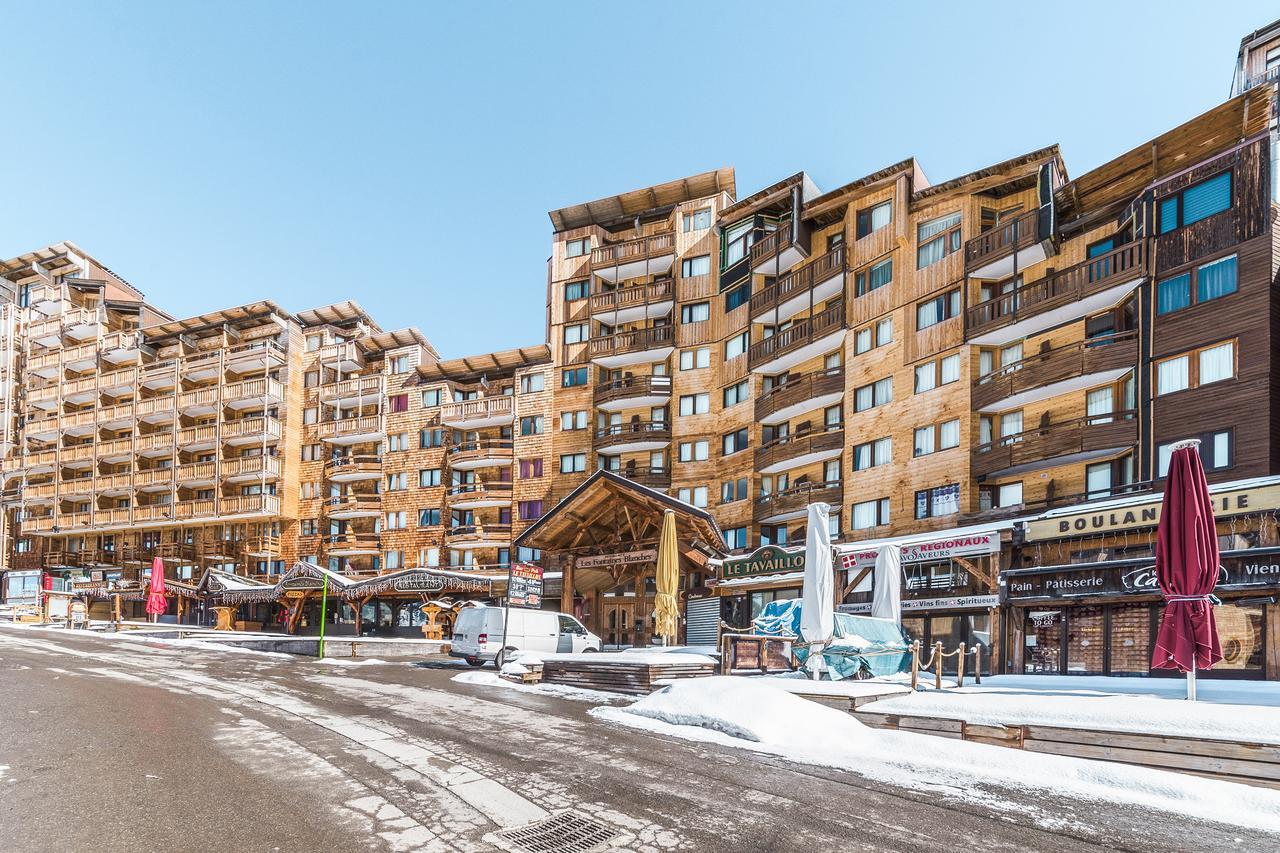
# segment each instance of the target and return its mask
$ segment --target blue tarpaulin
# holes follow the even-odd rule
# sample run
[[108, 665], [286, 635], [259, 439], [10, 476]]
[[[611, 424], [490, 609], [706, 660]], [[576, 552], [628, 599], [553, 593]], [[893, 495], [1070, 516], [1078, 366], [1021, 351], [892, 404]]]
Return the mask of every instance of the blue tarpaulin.
[[[866, 678], [910, 671], [910, 641], [900, 625], [890, 620], [840, 613], [835, 613], [834, 640], [821, 652], [832, 678], [836, 680], [848, 678]], [[799, 637], [802, 599], [786, 599], [768, 603], [759, 617], [752, 621], [754, 632], [765, 635]], [[808, 655], [808, 649], [801, 647], [794, 651], [802, 666]]]

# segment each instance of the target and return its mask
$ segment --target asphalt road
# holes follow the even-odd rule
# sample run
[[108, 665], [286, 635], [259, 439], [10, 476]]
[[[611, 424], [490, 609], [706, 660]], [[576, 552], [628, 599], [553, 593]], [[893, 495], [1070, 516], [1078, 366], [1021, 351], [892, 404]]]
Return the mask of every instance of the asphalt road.
[[599, 826], [613, 849], [636, 851], [896, 851], [1275, 850], [1280, 840], [1218, 824], [1190, 823], [1145, 810], [1045, 799], [1003, 790], [991, 807], [878, 784], [852, 774], [799, 765], [745, 751], [666, 739], [589, 718], [591, 703], [451, 680], [465, 669], [448, 660], [358, 666], [6, 627], [0, 629], [0, 849], [8, 851], [181, 851], [516, 850], [496, 834], [568, 810]]

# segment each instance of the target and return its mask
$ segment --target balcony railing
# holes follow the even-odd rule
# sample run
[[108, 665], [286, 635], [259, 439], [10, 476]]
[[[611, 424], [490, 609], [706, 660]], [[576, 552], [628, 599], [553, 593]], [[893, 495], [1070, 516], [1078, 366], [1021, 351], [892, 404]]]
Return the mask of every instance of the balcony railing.
[[192, 445], [216, 442], [218, 437], [218, 427], [212, 424], [183, 428], [178, 434], [178, 445], [184, 447]]
[[216, 511], [216, 502], [212, 499], [179, 501], [174, 505], [175, 517], [179, 519], [200, 518], [214, 516]]
[[514, 397], [510, 395], [499, 395], [443, 404], [441, 408], [441, 420], [446, 423], [460, 423], [468, 421], [480, 421], [498, 418], [512, 419], [514, 415]]
[[777, 223], [777, 228], [755, 241], [751, 248], [750, 261], [752, 269], [757, 269], [769, 259], [782, 256], [790, 250], [794, 250], [802, 256], [808, 254], [808, 225], [802, 221], [799, 225], [800, 241], [792, 237], [793, 223], [788, 220]]
[[784, 383], [778, 384], [768, 391], [757, 397], [755, 404], [755, 419], [759, 421], [777, 412], [802, 404], [806, 401], [830, 395], [844, 393], [844, 370], [842, 366], [789, 377]]
[[139, 471], [134, 477], [134, 488], [161, 485], [170, 485], [174, 483], [175, 477], [175, 467]]
[[328, 421], [324, 421], [318, 424], [317, 434], [320, 439], [331, 439], [368, 434], [381, 433], [385, 430], [381, 417], [376, 415], [371, 415]]
[[224, 477], [240, 477], [252, 475], [263, 475], [269, 477], [279, 477], [281, 468], [280, 458], [275, 456], [260, 455], [256, 456], [228, 459], [222, 462], [220, 474]]
[[975, 512], [962, 514], [961, 521], [990, 521], [1003, 518], [1023, 516], [1060, 507], [1085, 505], [1089, 502], [1152, 492], [1153, 481], [1140, 481], [1126, 484], [1114, 484], [1106, 488], [1068, 494], [1058, 493], [1042, 498], [1005, 506], [981, 508]]
[[108, 407], [108, 409], [98, 410], [90, 410], [73, 413], [63, 414], [59, 419], [59, 427], [63, 430], [75, 429], [93, 426], [98, 420], [98, 412], [101, 411], [105, 412], [114, 407]]
[[269, 339], [263, 339], [230, 347], [227, 352], [228, 361], [233, 362], [263, 358], [282, 363], [286, 354], [285, 348], [275, 340]]
[[178, 467], [177, 478], [179, 482], [206, 481], [214, 481], [217, 475], [217, 464], [213, 462], [184, 463]]
[[814, 316], [798, 319], [788, 328], [754, 344], [749, 348], [748, 363], [752, 369], [800, 349], [846, 326], [844, 300], [837, 300], [835, 304]]
[[755, 452], [755, 466], [757, 470], [780, 464], [815, 454], [821, 454], [841, 450], [843, 445], [843, 426], [838, 426], [821, 431], [807, 431], [778, 438], [759, 447]]
[[1136, 410], [1124, 410], [1057, 422], [1050, 422], [976, 446], [971, 450], [973, 474], [980, 477], [999, 471], [1020, 466], [1051, 467], [1056, 459], [1077, 454], [1115, 449], [1134, 445], [1137, 440]]
[[[133, 442], [131, 438], [119, 438], [99, 442], [95, 445], [85, 446], [83, 449], [100, 458], [125, 455], [133, 452]], [[71, 461], [68, 455], [70, 450], [79, 450], [83, 448], [66, 448], [63, 452], [63, 461]]]
[[139, 418], [160, 414], [167, 414], [175, 411], [175, 396], [167, 396], [141, 400], [135, 404], [136, 413]]
[[1077, 301], [1115, 286], [1144, 277], [1146, 273], [1147, 249], [1145, 241], [1136, 241], [1060, 271], [1051, 271], [1044, 278], [998, 295], [967, 309], [967, 333], [970, 337]]
[[603, 450], [621, 445], [645, 442], [669, 442], [671, 438], [671, 424], [666, 421], [632, 421], [627, 423], [615, 424], [596, 430], [594, 434], [594, 445], [596, 449]]
[[1030, 390], [1066, 380], [1105, 371], [1135, 367], [1137, 356], [1137, 331], [1125, 331], [1100, 336], [1035, 353], [974, 380], [972, 394], [972, 403], [975, 408], [982, 409]]
[[130, 473], [116, 473], [118, 474], [102, 475], [97, 476], [94, 483], [94, 490], [99, 492], [110, 491], [131, 490], [133, 487], [133, 475]]
[[125, 351], [137, 349], [143, 344], [143, 337], [141, 331], [119, 331], [104, 335], [101, 342], [101, 349], [104, 353], [114, 351]]
[[650, 488], [661, 491], [669, 489], [672, 481], [672, 472], [670, 468], [664, 467], [638, 467], [624, 466], [612, 472], [627, 479]]
[[479, 481], [452, 485], [448, 490], [449, 497], [455, 501], [460, 500], [464, 502], [468, 499], [499, 499], [509, 501], [512, 495], [513, 484], [509, 481], [502, 481]]
[[134, 389], [137, 384], [139, 372], [136, 366], [98, 373], [96, 377], [96, 388], [105, 392], [111, 389]]
[[589, 351], [591, 357], [598, 357], [623, 354], [672, 347], [674, 340], [674, 326], [669, 324], [648, 328], [619, 332], [611, 336], [590, 338]]
[[[173, 448], [175, 439], [173, 433], [167, 431], [138, 437], [136, 447], [138, 451], [163, 450]], [[203, 429], [211, 429], [208, 427], [197, 427], [190, 430]], [[216, 436], [216, 427], [212, 434]]]
[[222, 351], [217, 349], [203, 352], [199, 352], [183, 357], [181, 361], [181, 368], [183, 372], [198, 371], [207, 371], [211, 369], [220, 367], [222, 363]]
[[323, 470], [325, 479], [330, 479], [337, 474], [365, 474], [380, 477], [383, 469], [380, 456], [366, 455], [359, 455], [332, 457], [325, 460]]
[[675, 252], [675, 232], [667, 232], [606, 245], [593, 249], [591, 255], [591, 268], [619, 265], [648, 258], [669, 255]]
[[510, 540], [512, 528], [510, 524], [492, 523], [454, 526], [448, 529], [449, 539], [449, 545], [459, 547], [471, 544], [482, 547], [492, 543], [503, 543]]
[[93, 513], [93, 524], [98, 527], [124, 525], [131, 523], [132, 519], [132, 514], [130, 509], [126, 507], [124, 508], [114, 508], [102, 510], [95, 510]]
[[1015, 250], [1021, 251], [1038, 242], [1038, 229], [1040, 209], [1036, 207], [965, 242], [965, 264], [966, 270], [974, 268], [1011, 253]]
[[94, 460], [96, 453], [96, 446], [91, 443], [60, 448], [57, 452], [59, 464], [69, 465], [81, 462], [88, 462]]
[[223, 391], [223, 398], [228, 401], [247, 399], [265, 398], [275, 400], [283, 399], [283, 386], [278, 380], [262, 377], [225, 385]]
[[66, 348], [61, 351], [61, 364], [65, 366], [78, 363], [91, 362], [96, 362], [98, 353], [96, 343], [89, 343]]
[[1248, 79], [1244, 84], [1241, 90], [1241, 93], [1248, 91], [1258, 86], [1269, 83], [1273, 83], [1280, 79], [1280, 66], [1267, 70]]
[[795, 514], [803, 514], [810, 503], [821, 502], [838, 507], [842, 504], [843, 483], [839, 481], [831, 482], [803, 483], [794, 485], [784, 490], [762, 495], [756, 499], [753, 509], [753, 520], [757, 523], [766, 519]]
[[651, 375], [649, 376], [629, 376], [598, 384], [595, 389], [595, 401], [597, 405], [623, 399], [658, 397], [671, 397], [672, 381], [670, 376]]
[[130, 421], [134, 419], [135, 415], [134, 403], [125, 403], [117, 405], [100, 408], [96, 411], [95, 421], [100, 424], [114, 422]]
[[591, 314], [610, 313], [624, 309], [655, 303], [671, 302], [673, 298], [673, 280], [663, 279], [646, 284], [630, 287], [623, 287], [591, 295], [589, 310]]
[[348, 493], [348, 494], [332, 496], [325, 498], [322, 503], [322, 513], [327, 516], [340, 516], [345, 514], [360, 513], [374, 515], [380, 514], [382, 505], [381, 495], [376, 493], [372, 494], [366, 494]]
[[363, 351], [355, 341], [345, 341], [324, 345], [317, 350], [317, 357], [320, 363], [344, 362], [363, 366], [365, 362]]
[[350, 378], [336, 382], [320, 385], [320, 396], [325, 399], [343, 399], [348, 398], [381, 395], [385, 386], [385, 378], [381, 373]]
[[810, 264], [780, 277], [776, 283], [759, 291], [751, 296], [749, 312], [753, 317], [772, 309], [823, 282], [846, 271], [845, 247], [842, 243]]
[[510, 459], [513, 454], [513, 441], [509, 439], [478, 439], [449, 446], [447, 453], [450, 462], [455, 464], [473, 460], [486, 459]]
[[222, 426], [222, 440], [227, 441], [244, 438], [263, 438], [268, 440], [279, 439], [282, 434], [282, 424], [277, 418], [259, 416], [224, 422]]

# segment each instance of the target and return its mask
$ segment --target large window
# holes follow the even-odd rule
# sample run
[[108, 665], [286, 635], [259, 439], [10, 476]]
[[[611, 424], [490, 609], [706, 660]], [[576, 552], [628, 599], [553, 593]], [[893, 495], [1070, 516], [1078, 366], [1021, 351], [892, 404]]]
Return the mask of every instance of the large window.
[[708, 393], [696, 393], [698, 394], [684, 395], [680, 396], [679, 401], [679, 412], [681, 416], [685, 416], [703, 414], [709, 413], [710, 407], [709, 400], [710, 398]]
[[565, 283], [565, 301], [573, 301], [585, 299], [589, 296], [589, 281], [585, 280], [573, 281]]
[[709, 442], [704, 439], [700, 440], [681, 442], [678, 446], [678, 455], [679, 461], [684, 462], [705, 461], [709, 459]]
[[588, 254], [591, 249], [591, 237], [586, 237], [578, 239], [566, 241], [566, 257], [569, 258], [579, 257]]
[[519, 423], [520, 435], [526, 436], [542, 434], [544, 431], [544, 420], [542, 415], [534, 415], [532, 416], [522, 416]]
[[738, 452], [747, 448], [749, 443], [747, 428], [742, 428], [722, 436], [722, 455], [727, 456]]
[[520, 376], [520, 392], [523, 394], [539, 392], [543, 391], [545, 387], [545, 375], [541, 373], [534, 373]]
[[712, 212], [710, 208], [706, 208], [690, 213], [683, 214], [683, 231], [687, 233], [694, 230], [701, 230], [709, 228], [712, 223]]
[[860, 239], [892, 222], [892, 200], [879, 203], [870, 207], [857, 211], [856, 218], [856, 238]]
[[750, 398], [749, 387], [749, 380], [744, 379], [739, 382], [727, 387], [723, 389], [723, 407], [728, 408], [746, 401]]
[[892, 402], [892, 377], [887, 377], [871, 384], [862, 386], [855, 390], [855, 412], [860, 412]]
[[563, 342], [567, 345], [585, 342], [589, 337], [589, 325], [585, 323], [580, 324], [571, 324], [563, 327]]
[[754, 241], [754, 221], [749, 219], [730, 226], [724, 230], [722, 240], [722, 268], [726, 268], [745, 257]]
[[586, 453], [576, 453], [574, 454], [564, 454], [560, 456], [560, 473], [578, 473], [586, 471]]
[[748, 303], [751, 295], [751, 282], [749, 278], [741, 284], [726, 292], [724, 296], [725, 302], [725, 311], [728, 312]]
[[588, 368], [584, 367], [564, 369], [562, 373], [562, 387], [569, 387], [582, 386], [587, 384], [589, 380], [589, 373]]
[[1158, 202], [1159, 214], [1159, 233], [1163, 234], [1194, 223], [1229, 209], [1232, 203], [1232, 172], [1228, 170], [1198, 183], [1174, 195], [1162, 199]]
[[685, 278], [700, 276], [709, 275], [710, 271], [710, 255], [703, 255], [687, 258], [682, 260], [681, 274]]
[[1158, 361], [1156, 365], [1156, 394], [1163, 395], [1234, 378], [1236, 371], [1235, 340], [1223, 342]]
[[917, 329], [921, 330], [960, 315], [961, 307], [961, 293], [959, 289], [954, 289], [927, 301], [917, 304]]
[[1238, 288], [1238, 260], [1236, 254], [1200, 265], [1193, 269], [1162, 280], [1157, 285], [1157, 314], [1165, 314], [1236, 292]]
[[679, 355], [679, 370], [689, 370], [709, 367], [711, 363], [711, 351], [709, 347], [701, 347], [696, 349], [682, 350]]
[[750, 340], [748, 330], [743, 332], [728, 339], [724, 345], [724, 358], [727, 360], [737, 357], [747, 352]]
[[[1206, 470], [1221, 470], [1233, 466], [1232, 451], [1232, 430], [1220, 430], [1195, 436], [1202, 442], [1198, 449], [1202, 463]], [[1167, 475], [1174, 442], [1165, 442], [1157, 446], [1157, 477], [1162, 478]]]
[[880, 498], [880, 499], [855, 503], [852, 508], [851, 527], [855, 530], [867, 529], [888, 524], [890, 520], [889, 507], [889, 498]]
[[917, 267], [922, 269], [935, 263], [951, 253], [959, 250], [961, 246], [961, 213], [957, 211], [919, 224], [917, 230]]
[[686, 323], [703, 322], [708, 320], [710, 315], [709, 306], [709, 302], [698, 302], [686, 304], [681, 306], [681, 322]]
[[892, 441], [890, 437], [885, 437], [879, 439], [854, 446], [852, 456], [852, 471], [859, 471], [892, 463]]
[[855, 274], [856, 295], [861, 296], [891, 283], [893, 275], [893, 265], [892, 258], [886, 258]]
[[959, 484], [949, 484], [915, 492], [915, 518], [920, 519], [948, 515], [958, 513], [959, 509]]

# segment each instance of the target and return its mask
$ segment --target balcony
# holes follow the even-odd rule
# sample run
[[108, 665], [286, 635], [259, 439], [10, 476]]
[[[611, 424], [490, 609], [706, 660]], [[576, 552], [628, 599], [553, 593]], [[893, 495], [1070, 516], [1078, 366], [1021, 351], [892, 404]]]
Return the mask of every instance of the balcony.
[[28, 288], [28, 306], [48, 316], [58, 315], [70, 305], [69, 290], [65, 284], [40, 284]]
[[762, 495], [756, 499], [753, 508], [753, 522], [758, 523], [776, 523], [806, 518], [809, 503], [821, 502], [840, 508], [843, 498], [843, 483], [839, 481], [796, 484], [785, 490]]
[[59, 500], [74, 501], [83, 501], [88, 500], [93, 496], [94, 486], [94, 477], [89, 473], [87, 476], [65, 477], [60, 480], [58, 494]]
[[62, 333], [71, 340], [84, 341], [97, 338], [104, 328], [106, 319], [104, 309], [98, 308], [73, 308], [61, 314], [62, 328]]
[[277, 380], [263, 377], [230, 384], [223, 387], [223, 399], [227, 406], [234, 410], [259, 409], [283, 402], [283, 385]]
[[177, 395], [177, 407], [179, 412], [186, 417], [200, 417], [212, 415], [218, 411], [221, 402], [220, 389], [217, 385], [212, 387], [199, 388], [183, 392]]
[[[132, 514], [129, 507], [117, 507], [103, 510], [93, 510], [93, 526], [98, 527], [123, 527], [132, 523]], [[112, 552], [104, 552], [95, 556], [95, 560], [104, 563]]]
[[1039, 426], [974, 447], [971, 452], [973, 475], [982, 479], [1010, 476], [1026, 472], [1089, 461], [1118, 454], [1134, 446], [1137, 440], [1137, 422], [1134, 411], [1129, 410], [1057, 422], [1043, 423]]
[[53, 379], [59, 376], [61, 369], [61, 351], [55, 350], [44, 354], [30, 357], [26, 360], [26, 369], [28, 373], [47, 379]]
[[751, 269], [754, 274], [778, 276], [808, 257], [810, 252], [810, 229], [808, 223], [802, 221], [791, 220], [779, 223], [776, 229], [755, 242], [751, 248]]
[[27, 391], [27, 402], [29, 406], [50, 411], [56, 410], [59, 406], [59, 393], [60, 389], [58, 385], [51, 385], [43, 388], [32, 388]]
[[222, 350], [213, 350], [209, 351], [199, 352], [181, 358], [180, 371], [184, 378], [193, 381], [204, 381], [219, 377], [223, 370]]
[[317, 435], [320, 440], [339, 445], [346, 445], [362, 443], [381, 442], [385, 436], [385, 427], [382, 417], [377, 415], [369, 415], [322, 422], [317, 425]]
[[[146, 505], [138, 505], [133, 508], [133, 518], [135, 523], [165, 523], [174, 521], [176, 510], [176, 504], [168, 503], [159, 503]], [[129, 550], [126, 548], [125, 559], [129, 559]]]
[[[96, 409], [64, 414], [59, 417], [59, 429], [62, 434], [74, 436], [84, 436], [93, 433], [96, 428], [98, 413]], [[32, 432], [28, 430], [28, 436]]]
[[[27, 453], [25, 457], [16, 460], [16, 466], [13, 470], [14, 473], [25, 473], [29, 476], [39, 474], [48, 473], [54, 471], [57, 465], [58, 451], [51, 449]], [[6, 460], [6, 471], [10, 470], [9, 466], [10, 460]]]
[[380, 481], [383, 475], [382, 461], [378, 455], [357, 455], [333, 457], [326, 459], [323, 469], [325, 479], [330, 482], [343, 483], [363, 481]]
[[75, 372], [82, 372], [90, 370], [96, 367], [98, 362], [98, 350], [95, 342], [67, 348], [61, 350], [61, 368]]
[[38, 416], [34, 413], [28, 415], [23, 428], [25, 438], [41, 442], [47, 442], [55, 440], [59, 434], [60, 424], [60, 418], [56, 415]]
[[1137, 331], [1127, 331], [1097, 337], [1051, 349], [1045, 349], [973, 381], [972, 404], [977, 411], [988, 412], [1015, 409], [1062, 394], [1075, 392], [1115, 381], [1137, 366]]
[[591, 255], [591, 270], [596, 277], [614, 283], [628, 279], [660, 275], [668, 272], [672, 267], [675, 255], [675, 232], [668, 232], [610, 244], [593, 249]]
[[[136, 441], [136, 451], [139, 455], [152, 458], [172, 455], [175, 447], [175, 436], [173, 432], [166, 431], [149, 435], [139, 435]], [[194, 430], [206, 429], [206, 427], [196, 427], [188, 437], [193, 441], [198, 440]], [[216, 439], [216, 428], [212, 434]]]
[[1051, 231], [1053, 214], [1052, 209], [1034, 208], [965, 242], [965, 271], [968, 276], [981, 279], [1001, 279], [1014, 274], [1016, 270], [1026, 268], [1046, 260], [1054, 251]]
[[1280, 80], [1280, 65], [1266, 70], [1247, 79], [1242, 85], [1239, 92], [1232, 94], [1239, 94], [1250, 90], [1258, 86], [1274, 83]]
[[966, 335], [970, 344], [999, 346], [1096, 313], [1117, 303], [1137, 287], [1146, 276], [1147, 248], [1145, 241], [1137, 241], [1060, 271], [1050, 270], [1044, 278], [1001, 294], [968, 308], [966, 314]]
[[491, 467], [510, 466], [513, 458], [513, 441], [509, 439], [477, 439], [450, 446], [447, 452], [448, 463], [451, 468], [459, 470], [473, 470]]
[[218, 481], [217, 462], [198, 462], [182, 464], [177, 468], [176, 483], [183, 488], [205, 488], [215, 485]]
[[511, 424], [514, 419], [514, 395], [500, 395], [444, 404], [441, 408], [441, 421], [445, 426], [467, 429], [474, 429]]
[[130, 367], [99, 373], [96, 378], [96, 391], [111, 397], [117, 397], [137, 394], [139, 369]]
[[151, 390], [166, 390], [175, 388], [177, 383], [177, 362], [173, 359], [149, 365], [139, 369], [136, 380], [141, 386]]
[[382, 512], [382, 506], [381, 495], [376, 494], [349, 494], [327, 497], [322, 501], [322, 515], [335, 520], [345, 520], [363, 518], [378, 518]]
[[750, 371], [760, 373], [780, 373], [811, 359], [829, 352], [842, 344], [846, 327], [845, 303], [841, 300], [814, 316], [795, 320], [790, 327], [751, 345], [748, 355], [748, 363]]
[[670, 315], [674, 306], [674, 287], [672, 279], [664, 279], [632, 287], [625, 287], [593, 294], [589, 302], [589, 312], [591, 316], [611, 326], [646, 321]]
[[28, 340], [42, 347], [49, 348], [58, 346], [62, 339], [62, 324], [60, 318], [53, 317], [48, 319], [37, 319], [30, 323], [27, 332]]
[[281, 553], [281, 542], [280, 537], [267, 535], [250, 537], [243, 541], [242, 553], [247, 557], [268, 558], [279, 557]]
[[236, 446], [278, 441], [282, 435], [282, 424], [277, 418], [259, 416], [224, 422], [221, 429], [221, 439], [229, 445]]
[[174, 513], [174, 518], [182, 520], [188, 519], [209, 518], [216, 515], [216, 502], [212, 499], [193, 500], [179, 501], [173, 505]]
[[28, 515], [20, 521], [20, 528], [22, 533], [47, 533], [52, 532], [54, 527], [57, 526], [57, 516], [51, 513], [46, 515]]
[[844, 367], [837, 367], [789, 377], [784, 381], [756, 398], [754, 412], [756, 421], [761, 424], [774, 425], [787, 422], [798, 416], [839, 403], [844, 398]]
[[273, 339], [263, 339], [234, 346], [228, 349], [226, 359], [228, 370], [241, 374], [256, 371], [274, 370], [286, 364], [286, 349]]
[[130, 495], [133, 490], [133, 474], [127, 472], [107, 475], [100, 475], [95, 479], [94, 489], [96, 493], [110, 497], [124, 497]]
[[101, 356], [103, 361], [112, 365], [131, 363], [135, 364], [139, 362], [143, 355], [154, 355], [154, 350], [143, 342], [143, 336], [141, 331], [134, 330], [110, 333], [103, 337], [101, 344]]
[[843, 428], [838, 426], [824, 431], [806, 431], [778, 438], [758, 448], [755, 452], [755, 468], [759, 474], [774, 474], [805, 465], [816, 463], [838, 458], [842, 454], [844, 437]]
[[221, 498], [219, 506], [220, 514], [226, 516], [264, 515], [269, 516], [280, 515], [280, 497], [270, 494], [252, 494], [227, 497]]
[[508, 481], [476, 481], [478, 482], [462, 483], [451, 486], [448, 491], [450, 509], [472, 509], [484, 507], [496, 507], [509, 506], [512, 499], [512, 483]]
[[132, 426], [136, 419], [135, 407], [133, 403], [124, 403], [116, 405], [100, 408], [96, 411], [95, 423], [97, 427], [112, 430], [119, 430]]
[[23, 504], [52, 504], [57, 499], [58, 487], [56, 483], [43, 483], [45, 484], [28, 485], [20, 489], [19, 494]]
[[379, 535], [374, 533], [364, 533], [346, 532], [348, 533], [327, 534], [321, 537], [327, 556], [344, 556], [377, 555], [381, 553], [381, 543]]
[[260, 481], [272, 482], [279, 478], [281, 470], [280, 458], [276, 456], [257, 455], [253, 456], [227, 459], [222, 462], [220, 474], [223, 481], [229, 483], [255, 482]]
[[[134, 455], [133, 440], [127, 437], [98, 442], [96, 445], [87, 448], [92, 450], [97, 461], [114, 464], [130, 461]], [[64, 455], [70, 455], [70, 449], [64, 449]]]
[[632, 452], [659, 450], [669, 446], [671, 439], [671, 424], [665, 421], [647, 421], [635, 419], [627, 423], [615, 424], [594, 431], [593, 447], [598, 452], [613, 455]]
[[595, 388], [595, 403], [598, 409], [608, 412], [615, 412], [630, 408], [647, 408], [664, 405], [669, 402], [672, 391], [672, 377], [659, 375], [641, 376], [629, 376], [599, 384]]
[[321, 402], [343, 409], [352, 409], [367, 405], [374, 405], [380, 402], [384, 394], [385, 386], [385, 377], [379, 374], [356, 377], [320, 386], [319, 395]]
[[169, 491], [175, 484], [176, 469], [172, 467], [139, 471], [134, 477], [134, 486], [137, 491], [152, 492]]
[[137, 418], [144, 423], [156, 425], [172, 423], [175, 417], [176, 405], [176, 399], [173, 395], [140, 400], [134, 405]]
[[511, 543], [511, 524], [477, 524], [452, 527], [448, 529], [447, 547], [457, 549], [466, 549], [496, 547], [508, 547]]
[[614, 368], [637, 364], [645, 364], [665, 360], [674, 349], [674, 326], [669, 324], [647, 328], [617, 332], [612, 336], [591, 338], [589, 342], [589, 354], [592, 362], [607, 368]]
[[98, 394], [98, 384], [97, 377], [90, 376], [80, 379], [63, 381], [60, 385], [62, 402], [80, 406], [94, 402]]
[[207, 424], [182, 429], [177, 434], [177, 445], [179, 449], [190, 452], [213, 449], [218, 445], [218, 428], [216, 424]]
[[776, 325], [804, 311], [809, 311], [832, 298], [843, 294], [846, 274], [845, 245], [840, 245], [813, 262], [782, 277], [773, 284], [752, 295], [748, 312], [754, 322]]
[[645, 466], [625, 465], [611, 472], [636, 483], [655, 490], [664, 492], [670, 489], [672, 480], [672, 473], [670, 468]]
[[58, 452], [58, 463], [61, 467], [75, 469], [83, 469], [92, 468], [96, 459], [96, 446], [90, 443], [61, 448]]
[[320, 364], [347, 373], [363, 370], [366, 363], [363, 351], [355, 341], [346, 341], [322, 346], [317, 352], [317, 359]]

